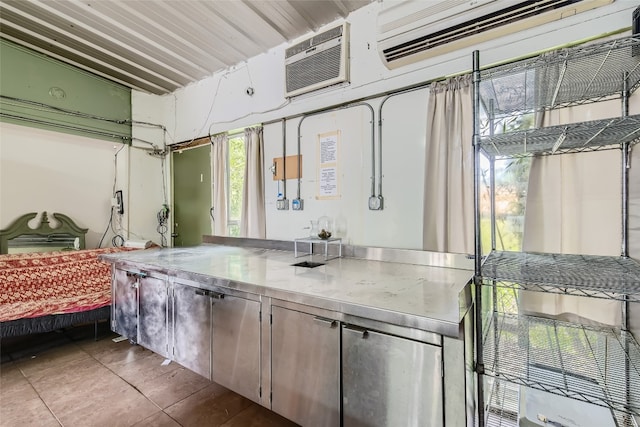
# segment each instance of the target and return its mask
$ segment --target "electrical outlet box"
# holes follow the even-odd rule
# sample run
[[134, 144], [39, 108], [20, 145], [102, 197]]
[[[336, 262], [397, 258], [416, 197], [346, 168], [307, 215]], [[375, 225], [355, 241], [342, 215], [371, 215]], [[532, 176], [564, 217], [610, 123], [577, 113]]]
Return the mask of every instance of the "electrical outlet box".
[[115, 192], [116, 205], [116, 209], [117, 213], [121, 215], [124, 214], [123, 195], [123, 194], [122, 190], [119, 190]]
[[277, 210], [288, 210], [289, 208], [289, 200], [287, 199], [280, 199], [276, 201], [276, 206]]
[[298, 198], [297, 198], [292, 201], [292, 210], [303, 210], [303, 200]]
[[383, 197], [381, 196], [371, 196], [369, 199], [369, 209], [372, 210], [382, 210], [383, 208]]

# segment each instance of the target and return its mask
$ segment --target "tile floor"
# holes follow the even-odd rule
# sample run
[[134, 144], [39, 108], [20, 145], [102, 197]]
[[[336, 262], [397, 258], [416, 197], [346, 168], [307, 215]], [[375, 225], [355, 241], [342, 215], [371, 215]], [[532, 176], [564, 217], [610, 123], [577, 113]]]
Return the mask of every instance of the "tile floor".
[[174, 363], [163, 366], [163, 357], [139, 346], [130, 345], [128, 341], [113, 342], [114, 334], [107, 330], [101, 330], [99, 340], [94, 340], [93, 325], [54, 333], [15, 338], [6, 338], [0, 341], [0, 427], [25, 426], [110, 426], [194, 426], [255, 427], [291, 427], [296, 425], [253, 402]]

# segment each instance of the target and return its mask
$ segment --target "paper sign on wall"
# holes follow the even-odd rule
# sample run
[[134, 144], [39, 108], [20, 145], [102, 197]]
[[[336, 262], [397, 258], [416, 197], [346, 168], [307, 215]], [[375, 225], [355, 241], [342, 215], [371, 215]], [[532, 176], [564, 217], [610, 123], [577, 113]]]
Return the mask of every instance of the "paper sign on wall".
[[340, 197], [339, 188], [339, 147], [340, 131], [335, 131], [318, 135], [317, 172], [317, 199], [335, 199]]

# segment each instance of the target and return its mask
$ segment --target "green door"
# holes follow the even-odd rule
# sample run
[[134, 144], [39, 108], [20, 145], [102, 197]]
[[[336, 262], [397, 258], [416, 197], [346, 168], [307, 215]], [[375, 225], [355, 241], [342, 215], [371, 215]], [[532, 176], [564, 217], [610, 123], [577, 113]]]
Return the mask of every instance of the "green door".
[[212, 190], [211, 177], [210, 144], [199, 147], [172, 152], [174, 216], [173, 246], [192, 246], [202, 243], [202, 235], [211, 235], [211, 228], [210, 209], [212, 205], [211, 196]]

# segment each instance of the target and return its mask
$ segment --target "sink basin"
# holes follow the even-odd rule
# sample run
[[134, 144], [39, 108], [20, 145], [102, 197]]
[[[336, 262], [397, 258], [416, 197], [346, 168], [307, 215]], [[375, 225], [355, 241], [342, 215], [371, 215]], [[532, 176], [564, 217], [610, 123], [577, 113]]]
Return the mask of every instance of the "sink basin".
[[324, 263], [315, 262], [307, 261], [302, 261], [304, 262], [299, 262], [291, 265], [293, 266], [300, 267], [313, 268], [324, 265]]

